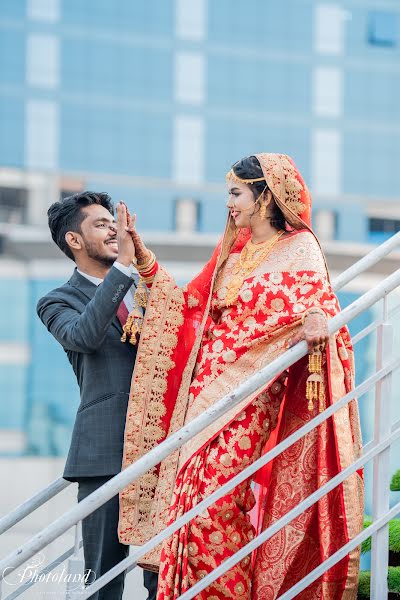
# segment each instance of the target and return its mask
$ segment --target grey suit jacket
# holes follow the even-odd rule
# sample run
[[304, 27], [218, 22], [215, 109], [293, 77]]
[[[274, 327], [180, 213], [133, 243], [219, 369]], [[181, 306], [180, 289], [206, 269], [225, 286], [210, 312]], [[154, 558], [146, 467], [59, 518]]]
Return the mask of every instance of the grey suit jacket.
[[112, 475], [118, 473], [121, 469], [125, 421], [132, 374], [136, 355], [136, 346], [121, 342], [122, 328], [117, 316], [118, 307], [134, 281], [116, 268], [112, 267], [101, 285], [97, 287], [75, 270], [69, 281], [40, 299], [37, 306], [38, 315], [49, 331], [62, 346], [74, 370], [80, 390], [81, 401], [77, 413], [69, 452], [63, 477], [73, 481], [82, 477]]

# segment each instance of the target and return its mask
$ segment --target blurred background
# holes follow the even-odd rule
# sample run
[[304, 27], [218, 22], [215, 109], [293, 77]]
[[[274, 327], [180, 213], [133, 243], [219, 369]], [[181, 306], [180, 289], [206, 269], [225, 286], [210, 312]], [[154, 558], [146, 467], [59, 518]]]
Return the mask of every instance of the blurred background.
[[[400, 5], [398, 0], [348, 0], [328, 2], [305, 0], [0, 0], [0, 446], [1, 466], [14, 476], [15, 496], [11, 491], [7, 507], [61, 473], [78, 402], [78, 389], [66, 358], [36, 316], [37, 298], [68, 279], [74, 268], [50, 240], [46, 216], [47, 207], [60, 197], [85, 189], [109, 192], [115, 201], [124, 199], [137, 218], [146, 241], [182, 284], [189, 279], [209, 256], [225, 223], [225, 174], [240, 157], [262, 151], [290, 153], [311, 188], [314, 206], [314, 228], [324, 247], [334, 277], [400, 228], [400, 61]], [[399, 256], [395, 254], [346, 288], [340, 298], [343, 307], [395, 269]], [[357, 369], [362, 379], [374, 363], [374, 339], [365, 338], [357, 347]], [[372, 432], [372, 398], [364, 397], [361, 406], [363, 430], [367, 442]], [[355, 332], [377, 315], [370, 313], [351, 325]]]

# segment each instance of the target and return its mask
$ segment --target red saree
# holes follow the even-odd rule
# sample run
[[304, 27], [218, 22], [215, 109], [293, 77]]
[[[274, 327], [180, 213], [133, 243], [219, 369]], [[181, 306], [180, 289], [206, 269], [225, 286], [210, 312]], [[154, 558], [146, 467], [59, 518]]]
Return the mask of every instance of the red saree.
[[[340, 309], [330, 286], [323, 255], [313, 234], [305, 229], [283, 236], [263, 262], [244, 281], [236, 303], [228, 307], [223, 302], [233, 268], [250, 233], [245, 231], [235, 238], [229, 222], [224, 240], [203, 272], [181, 291], [166, 272], [159, 269], [151, 289], [132, 382], [125, 434], [124, 468], [285, 351], [306, 310], [316, 305], [332, 316]], [[120, 494], [120, 542], [140, 545], [263, 454], [273, 429], [278, 441], [295, 431], [325, 406], [339, 399], [353, 385], [352, 350], [347, 328], [342, 330], [329, 341], [324, 368], [327, 395], [325, 405], [308, 410], [305, 394], [308, 372], [305, 358], [279, 378], [238, 405]], [[252, 558], [246, 558], [196, 597], [208, 599], [274, 600], [359, 532], [362, 525], [362, 479], [358, 472], [262, 545]], [[250, 480], [245, 482], [174, 534], [168, 541], [142, 561], [149, 568], [160, 569], [158, 600], [175, 599], [257, 534], [248, 514], [256, 502]], [[274, 460], [266, 478], [262, 473], [258, 479], [265, 491], [258, 529], [267, 527], [359, 456], [361, 443], [356, 402], [352, 403]], [[338, 600], [356, 597], [359, 554], [354, 551], [301, 594], [301, 598]], [[306, 188], [293, 164], [276, 155], [264, 155], [267, 167], [279, 163], [283, 180], [275, 183], [285, 190], [298, 190], [300, 203], [305, 200]]]

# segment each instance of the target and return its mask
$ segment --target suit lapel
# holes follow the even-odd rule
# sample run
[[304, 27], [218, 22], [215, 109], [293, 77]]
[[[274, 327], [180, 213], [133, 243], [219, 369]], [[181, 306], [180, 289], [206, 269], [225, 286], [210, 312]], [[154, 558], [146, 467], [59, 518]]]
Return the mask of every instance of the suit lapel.
[[[83, 295], [87, 298], [86, 304], [91, 300], [92, 300], [97, 290], [97, 286], [85, 277], [83, 276], [75, 269], [74, 272], [69, 281], [70, 285], [76, 289]], [[113, 318], [112, 324], [118, 331], [119, 334], [122, 335], [123, 331], [121, 324], [117, 316]]]
[[77, 290], [83, 294], [90, 300], [94, 297], [97, 287], [96, 285], [83, 276], [75, 268], [74, 272], [69, 281], [70, 285], [77, 289]]

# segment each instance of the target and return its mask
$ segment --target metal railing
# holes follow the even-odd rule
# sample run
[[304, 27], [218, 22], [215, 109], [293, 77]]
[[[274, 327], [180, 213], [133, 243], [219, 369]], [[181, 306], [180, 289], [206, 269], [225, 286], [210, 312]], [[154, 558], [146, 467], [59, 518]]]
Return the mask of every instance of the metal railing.
[[9, 513], [0, 519], [0, 535], [7, 531], [37, 509], [57, 495], [71, 484], [71, 482], [59, 477], [46, 487], [24, 502]]
[[[371, 598], [379, 600], [387, 594], [386, 573], [387, 569], [388, 521], [400, 512], [400, 502], [389, 511], [387, 455], [393, 442], [400, 438], [400, 422], [391, 429], [389, 412], [391, 372], [400, 366], [400, 359], [387, 361], [391, 353], [392, 328], [388, 321], [397, 311], [388, 312], [387, 297], [390, 292], [400, 286], [400, 270], [398, 270], [329, 321], [329, 331], [331, 335], [343, 326], [378, 302], [384, 300], [383, 317], [367, 327], [356, 336], [355, 343], [376, 329], [378, 334], [377, 372], [337, 402], [293, 434], [169, 526], [100, 578], [78, 596], [83, 599], [89, 597], [123, 571], [132, 569], [141, 557], [233, 488], [246, 479], [292, 444], [331, 416], [355, 397], [359, 397], [374, 387], [376, 391], [375, 438], [364, 449], [363, 456], [357, 461], [326, 484], [234, 555], [181, 596], [181, 600], [189, 600], [306, 509], [355, 471], [370, 460], [374, 460], [374, 477], [380, 484], [374, 498], [374, 522], [368, 529], [355, 538], [282, 596], [280, 600], [292, 598], [373, 533], [372, 558]], [[5, 569], [10, 573], [87, 516], [225, 413], [270, 380], [307, 354], [306, 342], [300, 342], [196, 418], [67, 512], [0, 562], [0, 582]], [[400, 234], [396, 234], [351, 267], [336, 279], [333, 285], [335, 292], [378, 262], [400, 244]], [[31, 512], [30, 501], [37, 509], [41, 493], [43, 501], [51, 488], [50, 497], [56, 495], [57, 481], [0, 521], [0, 526], [7, 529]], [[17, 597], [19, 589], [4, 600]], [[79, 547], [75, 541], [75, 550]]]

